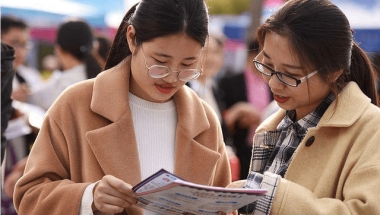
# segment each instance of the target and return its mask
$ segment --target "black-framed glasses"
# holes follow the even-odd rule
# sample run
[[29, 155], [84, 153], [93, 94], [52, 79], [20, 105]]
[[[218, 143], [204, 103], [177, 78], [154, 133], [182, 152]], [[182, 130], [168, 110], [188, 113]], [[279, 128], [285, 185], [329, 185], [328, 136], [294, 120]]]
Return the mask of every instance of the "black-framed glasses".
[[184, 69], [176, 71], [172, 70], [169, 67], [161, 65], [156, 65], [148, 66], [143, 48], [142, 49], [143, 55], [146, 68], [148, 69], [147, 73], [151, 78], [155, 78], [157, 79], [166, 77], [172, 72], [176, 72], [177, 74], [178, 79], [184, 82], [188, 82], [189, 81], [197, 78], [202, 74], [202, 70], [200, 69]]
[[258, 61], [256, 56], [256, 58], [254, 58], [253, 62], [258, 71], [264, 75], [268, 76], [272, 76], [275, 74], [280, 81], [285, 84], [294, 87], [296, 87], [303, 82], [318, 73], [318, 70], [315, 71], [299, 79], [296, 78], [288, 74], [282, 72], [276, 71], [268, 66]]

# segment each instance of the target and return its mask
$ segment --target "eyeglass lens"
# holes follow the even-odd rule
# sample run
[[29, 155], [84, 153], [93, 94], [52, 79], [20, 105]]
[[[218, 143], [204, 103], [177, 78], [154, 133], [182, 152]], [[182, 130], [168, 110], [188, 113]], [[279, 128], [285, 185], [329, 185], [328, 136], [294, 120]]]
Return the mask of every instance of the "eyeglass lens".
[[298, 80], [291, 76], [280, 72], [277, 72], [268, 67], [267, 66], [255, 61], [254, 62], [254, 63], [256, 67], [259, 71], [265, 75], [270, 76], [274, 75], [275, 73], [279, 80], [286, 84], [293, 86], [297, 86], [298, 82]]
[[[171, 72], [169, 68], [165, 66], [156, 65], [152, 65], [154, 66], [150, 67], [148, 73], [151, 77], [156, 78], [162, 78], [168, 76], [170, 73]], [[178, 73], [179, 73], [178, 76], [179, 79], [183, 81], [188, 81], [196, 78], [199, 77], [200, 73], [200, 70], [196, 69], [186, 69], [179, 71], [174, 71]]]

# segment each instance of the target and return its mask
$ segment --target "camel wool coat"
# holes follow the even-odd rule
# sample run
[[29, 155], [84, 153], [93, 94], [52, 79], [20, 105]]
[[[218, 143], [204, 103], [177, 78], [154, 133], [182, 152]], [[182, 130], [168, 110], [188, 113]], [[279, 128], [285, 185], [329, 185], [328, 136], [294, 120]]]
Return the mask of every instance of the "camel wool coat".
[[[309, 129], [305, 137], [298, 147], [289, 166], [284, 178], [280, 179], [279, 185], [276, 191], [270, 214], [275, 215], [380, 215], [380, 109], [371, 103], [369, 98], [365, 96], [355, 82], [350, 82], [341, 92], [336, 100], [329, 106], [316, 127]], [[258, 128], [259, 132], [274, 130], [285, 115], [285, 111], [281, 110], [266, 121]], [[254, 160], [250, 165], [256, 165]]]
[[[35, 143], [30, 153], [24, 174], [16, 185], [14, 199], [16, 210], [21, 215], [69, 214], [74, 215], [78, 214], [83, 193], [88, 185], [102, 179], [103, 175], [112, 175], [134, 186], [141, 180], [138, 152], [128, 97], [130, 72], [130, 57], [116, 66], [101, 73], [94, 79], [84, 81], [70, 87], [63, 92], [48, 111]], [[212, 109], [207, 105], [187, 86], [183, 86], [174, 96], [178, 117], [176, 133], [174, 173], [183, 179], [200, 184], [224, 187], [231, 182], [230, 168], [218, 119]], [[142, 210], [133, 205], [121, 214], [129, 214], [138, 215], [142, 214]]]

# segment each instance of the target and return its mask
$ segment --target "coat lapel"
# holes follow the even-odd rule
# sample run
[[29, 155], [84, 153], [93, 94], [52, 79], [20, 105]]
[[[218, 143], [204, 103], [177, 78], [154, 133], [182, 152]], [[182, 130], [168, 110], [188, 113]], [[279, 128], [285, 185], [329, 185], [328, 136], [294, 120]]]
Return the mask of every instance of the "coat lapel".
[[[113, 175], [133, 185], [141, 181], [141, 176], [137, 145], [134, 131], [131, 113], [128, 102], [129, 82], [130, 58], [128, 58], [113, 69], [102, 72], [95, 80], [91, 105], [92, 110], [102, 116], [110, 120], [110, 124], [104, 127], [91, 131], [86, 134], [89, 144], [105, 174]], [[221, 155], [214, 150], [206, 147], [197, 141], [198, 136], [204, 131], [210, 128], [210, 124], [202, 103], [193, 91], [186, 86], [184, 86], [175, 94], [174, 99], [178, 113], [178, 121], [176, 133], [175, 158], [175, 162], [174, 173], [187, 180], [198, 183], [204, 183], [212, 178], [213, 170]], [[112, 72], [118, 75], [107, 75]], [[218, 138], [213, 137], [213, 142]]]
[[113, 175], [130, 184], [134, 185], [141, 180], [138, 152], [131, 114], [128, 101], [129, 84], [130, 58], [127, 58], [119, 64], [113, 69], [102, 72], [95, 80], [93, 92], [93, 97], [91, 103], [91, 109], [100, 115], [110, 120], [110, 124], [101, 128], [88, 132], [86, 136], [90, 146], [105, 174]]
[[176, 158], [174, 173], [180, 177], [188, 181], [201, 184], [210, 184], [212, 177], [216, 164], [220, 158], [219, 154], [203, 146], [199, 143], [194, 140], [191, 140], [182, 133], [182, 136], [177, 136], [176, 151], [175, 160]]
[[347, 127], [353, 124], [363, 113], [368, 107], [371, 103], [370, 99], [362, 93], [358, 85], [354, 82], [349, 82], [340, 93], [337, 100], [336, 98], [326, 111], [319, 123], [318, 126], [328, 126], [343, 127]]
[[86, 137], [92, 150], [105, 174], [114, 176], [121, 179], [129, 184], [134, 185], [141, 181], [141, 177], [138, 152], [135, 135], [132, 124], [132, 120], [129, 114], [125, 114], [118, 121], [107, 126], [87, 133]]
[[[203, 105], [195, 93], [191, 89], [184, 85], [176, 94], [174, 97], [178, 114], [178, 120], [176, 136], [175, 157], [175, 166], [174, 173], [184, 179], [197, 183], [204, 183], [212, 178], [213, 170], [220, 157], [220, 154], [213, 150], [206, 147], [198, 142], [197, 141], [202, 132], [210, 128], [210, 124]], [[217, 139], [215, 136], [212, 141]]]

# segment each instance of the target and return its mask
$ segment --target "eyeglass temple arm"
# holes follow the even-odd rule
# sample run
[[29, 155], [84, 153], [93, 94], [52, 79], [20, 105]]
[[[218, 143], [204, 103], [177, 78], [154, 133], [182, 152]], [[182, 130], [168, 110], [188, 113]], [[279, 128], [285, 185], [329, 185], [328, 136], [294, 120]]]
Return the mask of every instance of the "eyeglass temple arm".
[[300, 79], [299, 78], [300, 83], [311, 77], [319, 71], [317, 70], [315, 71], [311, 73], [310, 73], [304, 77]]
[[261, 63], [263, 59], [263, 51], [261, 51], [255, 56], [254, 60], [255, 60]]

